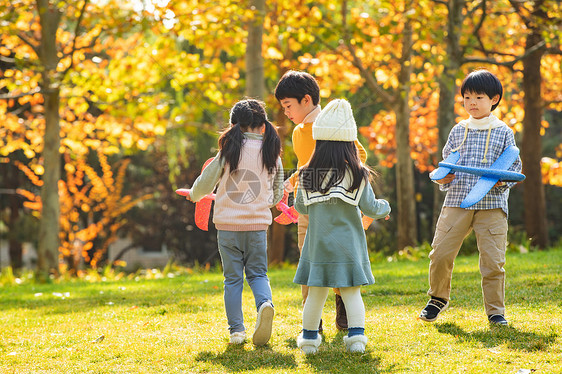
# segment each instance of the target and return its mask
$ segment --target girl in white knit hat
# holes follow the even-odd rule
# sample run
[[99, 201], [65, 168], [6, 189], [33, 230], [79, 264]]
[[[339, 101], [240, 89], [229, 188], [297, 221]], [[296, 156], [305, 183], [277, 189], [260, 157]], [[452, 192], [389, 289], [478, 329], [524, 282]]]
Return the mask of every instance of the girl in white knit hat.
[[297, 340], [297, 345], [306, 354], [317, 352], [322, 339], [318, 332], [318, 327], [324, 305], [330, 288], [339, 288], [345, 305], [348, 321], [348, 335], [343, 338], [349, 352], [364, 352], [367, 341], [365, 334], [365, 309], [359, 287], [375, 283], [370, 265], [365, 234], [362, 226], [361, 213], [376, 219], [388, 216], [391, 208], [386, 200], [376, 199], [369, 181], [370, 169], [360, 162], [358, 151], [354, 142], [357, 138], [357, 129], [350, 104], [346, 100], [338, 99], [329, 103], [320, 113], [312, 127], [313, 137], [316, 141], [316, 148], [309, 163], [300, 170], [295, 206], [297, 212], [309, 215], [309, 224], [295, 278], [294, 283], [310, 286], [303, 312], [303, 329]]
[[229, 327], [231, 344], [243, 344], [246, 338], [245, 327], [243, 321], [242, 298], [244, 274], [254, 296], [257, 313], [256, 325], [253, 336], [253, 344], [264, 345], [270, 340], [274, 312], [271, 290], [267, 274], [267, 228], [272, 222], [272, 214], [270, 209], [280, 201], [283, 195], [283, 169], [280, 157], [280, 139], [276, 130], [268, 120], [262, 103], [256, 100], [249, 99], [236, 102], [230, 113], [230, 126], [219, 137], [219, 152], [197, 179], [189, 192], [187, 199], [196, 202], [214, 190], [217, 185], [213, 219], [217, 232], [217, 239], [224, 273], [224, 301]]

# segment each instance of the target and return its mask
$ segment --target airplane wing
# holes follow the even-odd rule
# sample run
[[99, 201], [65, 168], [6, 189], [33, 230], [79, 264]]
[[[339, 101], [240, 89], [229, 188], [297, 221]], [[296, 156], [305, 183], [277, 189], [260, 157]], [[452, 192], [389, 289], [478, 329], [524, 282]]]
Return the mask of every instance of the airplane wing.
[[439, 163], [440, 168], [447, 168], [454, 171], [467, 173], [480, 176], [485, 176], [496, 177], [500, 180], [505, 181], [521, 181], [525, 179], [525, 175], [517, 172], [508, 170], [516, 159], [519, 153], [518, 147], [511, 146], [507, 148], [489, 168], [484, 168], [465, 166], [443, 161]]
[[[198, 228], [204, 231], [208, 231], [208, 226], [210, 214], [212, 203], [216, 195], [213, 193], [207, 195], [200, 200], [196, 203], [195, 212], [195, 223]], [[185, 196], [189, 195], [189, 189], [180, 188], [175, 191], [178, 195]], [[203, 164], [202, 172], [207, 166], [214, 158], [210, 158]]]
[[519, 154], [519, 149], [515, 146], [508, 146], [504, 151], [498, 158], [490, 167], [490, 169], [503, 170], [507, 171], [510, 166], [515, 162]]
[[214, 198], [208, 195], [196, 203], [195, 214], [195, 223], [198, 228], [204, 231], [208, 231], [208, 227], [210, 214], [211, 209]]
[[362, 218], [362, 223], [364, 230], [367, 230], [368, 228], [374, 220], [374, 219], [365, 215], [363, 215]]
[[[430, 176], [431, 181], [432, 180], [438, 180], [442, 179], [448, 174], [451, 172], [451, 168], [443, 166], [439, 166]], [[445, 163], [452, 164], [456, 164], [460, 158], [460, 154], [457, 150], [457, 152], [453, 152], [449, 154], [449, 156], [442, 162]]]
[[290, 216], [287, 215], [283, 213], [283, 214], [280, 215], [274, 218], [275, 222], [276, 222], [282, 225], [288, 225], [292, 223], [294, 223]]
[[[465, 171], [478, 175], [482, 175], [461, 204], [461, 208], [467, 208], [475, 204], [481, 200], [499, 180], [511, 180], [520, 181], [526, 178], [523, 174], [518, 173], [507, 170], [513, 163], [516, 160], [520, 150], [514, 146], [509, 146], [488, 169], [480, 169], [471, 171], [467, 170]], [[469, 169], [476, 169], [474, 168], [466, 168]]]
[[475, 204], [481, 200], [499, 180], [499, 177], [487, 176], [481, 176], [477, 182], [469, 193], [461, 203], [460, 208], [467, 208]]
[[441, 162], [440, 165], [444, 167], [447, 167], [456, 172], [462, 172], [479, 176], [497, 177], [498, 180], [505, 181], [517, 182], [521, 181], [525, 179], [525, 175], [513, 171], [490, 168], [482, 168], [465, 166]]
[[287, 225], [293, 223], [298, 223], [298, 213], [294, 207], [294, 206], [289, 207], [285, 202], [281, 201], [276, 206], [278, 210], [282, 211], [282, 213], [274, 219], [278, 224]]

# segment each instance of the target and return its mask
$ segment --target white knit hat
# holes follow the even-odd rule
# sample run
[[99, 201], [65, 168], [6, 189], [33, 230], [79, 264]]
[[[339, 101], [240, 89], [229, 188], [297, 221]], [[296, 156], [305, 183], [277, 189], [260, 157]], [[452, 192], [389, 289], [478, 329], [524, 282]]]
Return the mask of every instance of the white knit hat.
[[357, 128], [349, 102], [343, 99], [335, 99], [328, 104], [320, 113], [314, 122], [312, 128], [312, 135], [314, 140], [343, 141], [353, 141], [357, 140]]

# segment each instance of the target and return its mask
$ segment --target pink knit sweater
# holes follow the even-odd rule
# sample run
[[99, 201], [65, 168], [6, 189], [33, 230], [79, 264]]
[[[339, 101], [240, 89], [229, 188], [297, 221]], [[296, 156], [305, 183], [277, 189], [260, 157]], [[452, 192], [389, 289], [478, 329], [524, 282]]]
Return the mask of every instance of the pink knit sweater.
[[213, 221], [217, 230], [234, 231], [265, 231], [272, 222], [272, 214], [270, 208], [277, 204], [283, 194], [283, 168], [280, 158], [277, 163], [277, 170], [271, 174], [264, 168], [261, 153], [262, 140], [246, 137], [243, 144], [240, 159], [237, 170], [231, 174], [229, 166], [220, 160], [220, 154], [206, 167], [202, 174], [194, 183], [191, 195], [195, 202], [201, 199], [205, 194], [210, 193], [218, 182], [215, 199]]
[[231, 174], [229, 166], [225, 166], [223, 175], [220, 180], [216, 194], [215, 206], [213, 220], [217, 230], [236, 231], [255, 231], [266, 230], [272, 222], [272, 215], [270, 208], [273, 204], [273, 182], [275, 174], [270, 175], [263, 165], [261, 154], [261, 148], [262, 142], [258, 140], [246, 139], [242, 149], [241, 156], [238, 167], [235, 173]]

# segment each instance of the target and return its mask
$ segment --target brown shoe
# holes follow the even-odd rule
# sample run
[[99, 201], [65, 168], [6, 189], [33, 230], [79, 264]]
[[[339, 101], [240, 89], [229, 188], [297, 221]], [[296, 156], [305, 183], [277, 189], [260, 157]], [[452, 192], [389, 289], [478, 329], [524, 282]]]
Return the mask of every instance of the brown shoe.
[[340, 295], [336, 294], [335, 293], [336, 311], [336, 317], [335, 321], [336, 327], [340, 331], [348, 329], [348, 324], [345, 306], [342, 299]]

